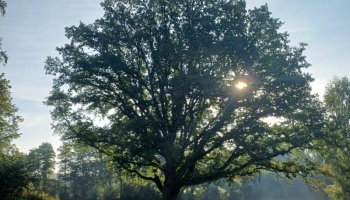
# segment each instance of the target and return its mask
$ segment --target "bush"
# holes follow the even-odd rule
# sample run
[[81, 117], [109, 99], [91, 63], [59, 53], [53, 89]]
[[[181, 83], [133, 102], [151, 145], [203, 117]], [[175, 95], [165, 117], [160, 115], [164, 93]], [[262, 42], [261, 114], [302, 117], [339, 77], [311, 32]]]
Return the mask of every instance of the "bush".
[[9, 155], [5, 155], [0, 153], [0, 194], [1, 200], [18, 200], [24, 193], [28, 188], [29, 184], [35, 180], [30, 175], [26, 169], [26, 164], [23, 155], [19, 154]]

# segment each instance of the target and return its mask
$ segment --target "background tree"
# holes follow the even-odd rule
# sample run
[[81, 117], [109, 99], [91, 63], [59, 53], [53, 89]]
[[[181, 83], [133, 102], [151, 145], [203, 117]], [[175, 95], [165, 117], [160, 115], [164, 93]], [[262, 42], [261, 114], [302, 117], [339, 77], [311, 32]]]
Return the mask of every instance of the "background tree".
[[108, 200], [139, 199], [159, 199], [159, 192], [154, 185], [139, 178], [134, 176], [120, 172], [116, 173], [108, 164], [107, 160], [103, 157], [94, 149], [86, 145], [69, 143], [65, 142], [59, 149], [59, 169], [58, 176], [62, 183], [60, 189], [60, 199], [63, 200], [77, 199], [94, 200], [97, 198]]
[[[55, 130], [66, 140], [78, 141], [93, 147], [108, 156], [115, 166], [155, 183], [165, 199], [176, 199], [182, 187], [195, 185], [220, 179], [254, 174], [262, 169], [304, 176], [317, 168], [311, 161], [301, 161], [294, 157], [281, 160], [275, 157], [300, 150], [313, 148], [314, 139], [322, 136], [323, 118], [317, 98], [310, 94], [312, 77], [302, 71], [309, 66], [303, 55], [305, 44], [295, 47], [288, 46], [288, 34], [279, 32], [282, 22], [271, 17], [267, 5], [247, 11], [243, 0], [216, 0], [136, 1], [127, 0], [123, 1], [107, 1], [102, 4], [105, 11], [104, 17], [89, 25], [82, 24], [65, 29], [71, 43], [57, 49], [63, 59], [48, 57], [45, 68], [47, 73], [56, 76], [51, 94], [45, 104], [55, 107], [52, 113]], [[279, 124], [269, 125], [265, 120], [271, 117], [280, 119]], [[97, 124], [98, 120], [109, 121], [105, 126]]]
[[236, 182], [232, 183], [233, 182], [229, 183], [223, 179], [214, 182], [188, 187], [183, 189], [180, 194], [179, 197], [180, 200], [205, 200], [218, 199], [222, 200], [239, 199], [244, 199], [243, 195], [242, 190], [243, 189], [241, 184]]
[[36, 184], [36, 190], [45, 192], [50, 193], [48, 189], [50, 184], [49, 180], [54, 178], [55, 160], [56, 155], [51, 144], [46, 142], [44, 142], [37, 148], [31, 149], [28, 155], [27, 161], [28, 159], [29, 165], [28, 169], [39, 181], [37, 186]]
[[70, 145], [65, 144], [59, 148], [58, 151], [58, 160], [59, 158], [58, 167], [58, 177], [63, 183], [63, 184], [59, 192], [59, 196], [61, 200], [70, 200], [69, 185], [70, 176], [69, 178], [70, 168], [70, 161], [72, 158]]
[[299, 199], [318, 200], [329, 200], [330, 198], [325, 193], [321, 193], [317, 192], [314, 188], [306, 184], [301, 178], [297, 178], [290, 180], [286, 180], [282, 178], [277, 174], [269, 172], [264, 172], [259, 175], [251, 179], [243, 179], [242, 184], [242, 192], [245, 199], [250, 199], [263, 200], [272, 199], [295, 200]]
[[7, 154], [11, 153], [12, 150], [13, 152], [13, 144], [11, 143], [14, 139], [19, 137], [20, 135], [18, 132], [18, 123], [22, 121], [21, 117], [16, 115], [16, 113], [18, 109], [11, 101], [12, 101], [10, 90], [11, 86], [9, 85], [9, 81], [4, 78], [4, 74], [1, 74], [0, 77], [0, 153], [3, 154]]
[[323, 153], [324, 160], [331, 168], [335, 173], [333, 180], [334, 184], [328, 187], [327, 190], [331, 197], [338, 200], [346, 199], [350, 199], [350, 155], [349, 151], [350, 143], [350, 136], [349, 132], [350, 128], [349, 122], [350, 118], [350, 80], [346, 77], [339, 78], [335, 77], [326, 87], [324, 98], [324, 100], [328, 113], [328, 122], [327, 131], [329, 138], [328, 142], [325, 146]]
[[64, 200], [69, 199], [82, 199], [80, 200], [96, 199], [100, 195], [100, 191], [107, 187], [107, 185], [111, 185], [113, 180], [113, 171], [107, 169], [106, 162], [95, 150], [88, 146], [85, 146], [80, 144], [64, 143], [59, 149], [59, 173], [58, 175], [59, 179], [63, 181], [63, 187], [60, 193], [60, 199]]
[[118, 181], [116, 185], [115, 185], [118, 189], [118, 193], [117, 198], [118, 196], [120, 200], [135, 199], [146, 200], [150, 199], [159, 200], [161, 199], [161, 196], [159, 190], [155, 187], [154, 183], [149, 182], [142, 179], [126, 173], [117, 173], [116, 177]]

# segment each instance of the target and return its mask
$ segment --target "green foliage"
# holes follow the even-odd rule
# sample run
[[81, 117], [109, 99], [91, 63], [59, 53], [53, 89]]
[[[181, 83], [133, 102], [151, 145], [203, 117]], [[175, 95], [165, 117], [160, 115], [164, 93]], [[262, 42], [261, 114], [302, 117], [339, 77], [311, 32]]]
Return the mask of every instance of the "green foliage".
[[179, 196], [179, 200], [205, 200], [218, 199], [222, 200], [239, 199], [243, 199], [242, 186], [242, 184], [238, 182], [230, 183], [227, 182], [222, 179], [219, 180], [211, 183], [200, 184], [202, 185], [188, 187], [184, 188]]
[[64, 143], [59, 149], [59, 172], [58, 177], [61, 182], [59, 195], [61, 200], [85, 199], [94, 200], [98, 197], [102, 200], [125, 199], [157, 199], [160, 195], [155, 186], [139, 178], [132, 177], [126, 174], [116, 173], [110, 168], [107, 167], [108, 162], [105, 158], [100, 156], [95, 150], [88, 146], [80, 144]]
[[106, 187], [103, 194], [103, 199], [108, 200], [120, 200], [119, 195], [120, 197], [120, 193], [117, 188], [117, 185], [110, 185]]
[[46, 193], [42, 192], [27, 192], [22, 198], [21, 200], [58, 200], [57, 198], [53, 197]]
[[[226, 178], [250, 175], [263, 170], [283, 172], [293, 177], [297, 175], [306, 176], [316, 170], [315, 162], [294, 159], [278, 160], [276, 156], [290, 154], [295, 150], [314, 149], [314, 140], [323, 137], [323, 111], [317, 97], [310, 94], [312, 77], [302, 71], [309, 66], [303, 54], [306, 45], [302, 44], [298, 47], [289, 47], [288, 34], [279, 32], [282, 22], [271, 17], [267, 5], [247, 11], [243, 0], [212, 0], [138, 1], [126, 0], [122, 1], [107, 1], [102, 4], [105, 11], [104, 17], [89, 25], [83, 23], [66, 29], [66, 35], [72, 41], [57, 50], [63, 58], [48, 58], [45, 67], [47, 73], [56, 76], [51, 94], [45, 104], [55, 107], [52, 113], [55, 131], [65, 140], [81, 142], [94, 148], [108, 157], [116, 167], [137, 175], [146, 180], [153, 181], [162, 193], [164, 199], [176, 199], [181, 188]], [[265, 121], [270, 117], [280, 119], [279, 123], [271, 125]], [[235, 86], [243, 82], [247, 86], [240, 89]], [[98, 120], [108, 122], [101, 125]]]
[[149, 183], [144, 185], [131, 182], [123, 182], [121, 187], [120, 196], [119, 200], [130, 200], [134, 199], [147, 200], [152, 199], [156, 200], [160, 200], [161, 198], [160, 192], [158, 190], [154, 185]]
[[64, 183], [61, 185], [60, 198], [61, 200], [72, 199], [94, 199], [98, 196], [102, 196], [102, 190], [107, 186], [112, 184], [113, 176], [113, 172], [107, 170], [106, 160], [99, 155], [95, 150], [88, 146], [85, 146], [80, 144], [64, 143], [59, 149], [59, 153], [58, 158], [60, 159], [59, 166], [59, 170], [58, 177]]
[[335, 77], [327, 86], [325, 91], [324, 100], [328, 113], [328, 122], [326, 130], [329, 137], [322, 152], [326, 165], [327, 163], [334, 172], [332, 180], [334, 184], [325, 189], [332, 198], [337, 200], [350, 199], [350, 155], [349, 151], [350, 143], [349, 139], [350, 137], [349, 133], [350, 127], [349, 123], [350, 117], [350, 80], [346, 77], [339, 78]]
[[29, 188], [30, 183], [34, 181], [33, 177], [30, 175], [26, 169], [27, 164], [24, 155], [19, 153], [15, 153], [11, 155], [0, 154], [0, 195], [2, 200], [18, 200]]
[[4, 74], [1, 74], [0, 77], [0, 153], [3, 154], [7, 154], [11, 153], [12, 150], [13, 152], [13, 146], [11, 143], [12, 140], [19, 137], [18, 130], [18, 123], [22, 121], [22, 119], [20, 116], [16, 116], [17, 108], [16, 106], [11, 103], [12, 99], [10, 95], [10, 91], [11, 87], [8, 80], [4, 78]]
[[37, 148], [31, 149], [28, 155], [27, 159], [29, 164], [28, 169], [28, 171], [34, 175], [39, 181], [35, 186], [36, 190], [39, 191], [49, 192], [48, 187], [49, 189], [50, 182], [49, 180], [53, 178], [55, 166], [55, 156], [56, 158], [55, 152], [51, 144], [49, 143], [44, 142]]

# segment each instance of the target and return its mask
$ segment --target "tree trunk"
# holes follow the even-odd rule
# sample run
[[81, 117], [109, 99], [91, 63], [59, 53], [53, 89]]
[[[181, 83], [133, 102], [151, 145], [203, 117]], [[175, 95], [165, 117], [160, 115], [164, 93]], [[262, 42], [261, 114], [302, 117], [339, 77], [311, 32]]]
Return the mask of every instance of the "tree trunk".
[[165, 185], [162, 192], [162, 200], [176, 200], [180, 192], [181, 187], [174, 185]]
[[168, 173], [166, 176], [166, 180], [165, 180], [163, 189], [162, 194], [162, 200], [176, 200], [180, 192], [181, 186], [177, 183], [176, 182], [175, 174], [175, 170], [170, 171], [172, 172], [168, 172]]

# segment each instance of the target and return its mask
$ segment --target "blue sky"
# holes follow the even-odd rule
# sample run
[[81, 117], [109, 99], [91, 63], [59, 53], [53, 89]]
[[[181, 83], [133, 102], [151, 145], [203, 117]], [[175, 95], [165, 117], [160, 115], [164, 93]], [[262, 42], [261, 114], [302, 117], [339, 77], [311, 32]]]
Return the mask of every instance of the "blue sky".
[[[8, 5], [5, 16], [0, 18], [0, 35], [3, 39], [3, 50], [7, 51], [9, 58], [8, 64], [4, 67], [0, 65], [0, 73], [5, 73], [5, 77], [11, 81], [13, 102], [19, 109], [18, 115], [24, 117], [24, 122], [20, 124], [21, 137], [14, 142], [21, 151], [27, 152], [31, 149], [37, 147], [43, 142], [51, 142], [56, 150], [60, 144], [58, 136], [53, 136], [53, 132], [50, 127], [51, 119], [49, 112], [50, 108], [41, 104], [50, 93], [53, 77], [45, 75], [44, 62], [47, 56], [57, 56], [55, 48], [63, 45], [68, 42], [64, 33], [64, 27], [78, 25], [79, 21], [90, 23], [103, 16], [103, 11], [100, 6], [100, 0], [62, 0], [58, 1], [50, 0], [7, 0]], [[344, 0], [331, 1], [326, 0], [247, 0], [248, 9], [267, 3], [273, 17], [278, 18], [285, 23], [281, 30], [289, 32], [292, 45], [297, 45], [301, 42], [309, 43], [305, 53], [308, 62], [313, 65], [306, 71], [311, 73], [316, 80], [312, 85], [314, 91], [322, 95], [325, 86], [334, 75], [341, 76], [350, 75], [350, 47], [350, 16], [350, 0]]]

